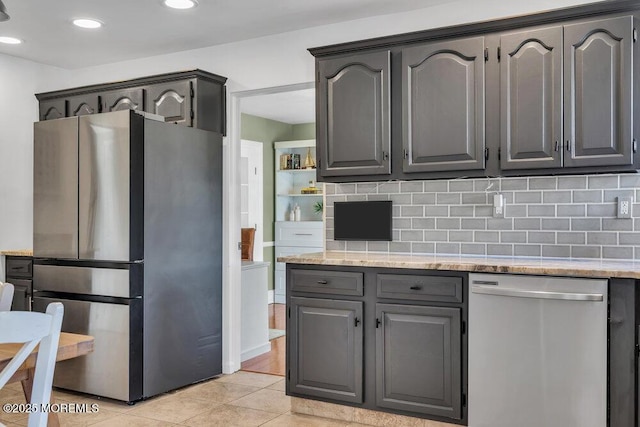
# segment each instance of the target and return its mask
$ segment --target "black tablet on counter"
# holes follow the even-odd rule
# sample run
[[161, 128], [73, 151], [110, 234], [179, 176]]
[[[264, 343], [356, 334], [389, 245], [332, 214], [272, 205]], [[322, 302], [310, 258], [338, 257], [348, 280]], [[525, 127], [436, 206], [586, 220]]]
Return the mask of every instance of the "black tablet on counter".
[[359, 201], [355, 202], [334, 202], [334, 240], [365, 241], [392, 241], [392, 201]]

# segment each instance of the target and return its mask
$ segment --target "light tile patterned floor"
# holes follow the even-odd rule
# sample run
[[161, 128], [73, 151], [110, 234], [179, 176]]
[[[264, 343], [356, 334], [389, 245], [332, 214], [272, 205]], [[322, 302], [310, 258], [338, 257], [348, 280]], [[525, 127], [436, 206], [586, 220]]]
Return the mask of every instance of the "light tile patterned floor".
[[[129, 406], [123, 403], [106, 399], [96, 399], [81, 395], [55, 390], [54, 395], [56, 403], [99, 403], [99, 412], [92, 414], [60, 414], [61, 426], [80, 427], [84, 426], [107, 427], [163, 427], [174, 426], [207, 427], [224, 426], [309, 427], [324, 426], [328, 427], [363, 426], [359, 424], [312, 416], [291, 414], [291, 400], [284, 392], [284, 378], [277, 376], [245, 372], [237, 373], [181, 389]], [[25, 403], [20, 384], [10, 384], [0, 391], [0, 403]], [[4, 423], [7, 427], [27, 426], [27, 414], [6, 414], [0, 410], [0, 423]]]

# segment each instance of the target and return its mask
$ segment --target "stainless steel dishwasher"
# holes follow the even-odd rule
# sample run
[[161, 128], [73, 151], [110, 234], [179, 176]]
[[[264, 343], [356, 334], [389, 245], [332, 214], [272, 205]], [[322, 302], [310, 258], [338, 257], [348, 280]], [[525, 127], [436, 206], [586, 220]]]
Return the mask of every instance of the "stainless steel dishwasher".
[[606, 427], [607, 420], [607, 280], [601, 280], [493, 274], [470, 274], [469, 311], [469, 419], [469, 427]]

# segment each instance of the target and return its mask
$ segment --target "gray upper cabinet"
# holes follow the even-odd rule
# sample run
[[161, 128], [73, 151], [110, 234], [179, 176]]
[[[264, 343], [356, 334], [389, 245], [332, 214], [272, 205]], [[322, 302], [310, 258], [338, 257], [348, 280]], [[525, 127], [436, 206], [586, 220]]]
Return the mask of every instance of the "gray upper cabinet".
[[63, 99], [53, 99], [55, 100], [44, 101], [40, 103], [39, 108], [39, 116], [40, 120], [49, 120], [62, 118], [66, 117], [66, 101]]
[[49, 120], [58, 118], [124, 110], [144, 111], [165, 117], [165, 121], [224, 134], [226, 133], [226, 78], [200, 70], [193, 70], [146, 77], [120, 82], [101, 84], [46, 93], [35, 94], [40, 103], [40, 120]]
[[146, 103], [147, 111], [151, 113], [160, 115], [164, 117], [165, 121], [188, 126], [192, 126], [193, 116], [192, 103], [193, 81], [178, 81], [152, 85], [147, 88]]
[[586, 166], [629, 165], [633, 164], [632, 78], [633, 62], [633, 16], [620, 17], [566, 25], [564, 34], [565, 40], [564, 58], [565, 68], [565, 151], [565, 165], [572, 167]]
[[319, 177], [366, 175], [385, 175], [391, 173], [390, 150], [390, 52], [387, 50], [318, 61], [317, 104], [317, 145], [320, 162], [319, 169]]
[[420, 172], [485, 169], [485, 53], [484, 36], [465, 39], [426, 44], [402, 49], [402, 75], [403, 139], [404, 156], [403, 169], [405, 173]]
[[102, 109], [103, 112], [110, 112], [124, 110], [144, 111], [144, 89], [140, 88], [136, 88], [134, 89], [118, 90], [106, 92], [101, 95]]
[[398, 305], [392, 304], [376, 304], [376, 316], [379, 326], [376, 332], [376, 404], [380, 407], [457, 419], [462, 418], [461, 367], [461, 312], [460, 308]]
[[67, 99], [68, 107], [68, 116], [81, 116], [86, 115], [95, 114], [100, 112], [99, 97], [96, 93], [90, 93], [90, 94], [74, 96]]
[[500, 166], [503, 170], [514, 169], [553, 168], [562, 166], [562, 145], [563, 141], [562, 128], [562, 55], [563, 30], [561, 25], [547, 28], [523, 31], [502, 35], [500, 39], [501, 60], [500, 65], [500, 109], [501, 131], [500, 139], [501, 157]]
[[307, 395], [354, 403], [363, 403], [363, 302], [290, 297], [291, 325], [287, 328], [294, 333], [289, 338], [292, 357], [288, 361], [290, 372], [290, 386], [292, 391]]

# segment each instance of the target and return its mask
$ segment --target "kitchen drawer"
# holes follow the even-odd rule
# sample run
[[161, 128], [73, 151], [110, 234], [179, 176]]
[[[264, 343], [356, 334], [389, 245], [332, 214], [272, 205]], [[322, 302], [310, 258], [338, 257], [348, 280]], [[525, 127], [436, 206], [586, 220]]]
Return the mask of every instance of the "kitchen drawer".
[[309, 270], [292, 268], [290, 271], [291, 284], [290, 289], [294, 292], [308, 292], [328, 294], [359, 296], [363, 296], [363, 273], [359, 272], [328, 271], [318, 270]]
[[15, 277], [20, 277], [31, 278], [32, 274], [33, 260], [29, 258], [19, 258], [7, 257], [6, 262], [6, 275], [7, 279]]
[[276, 246], [314, 246], [321, 247], [323, 244], [323, 221], [306, 221], [304, 222], [277, 222], [275, 228], [276, 235], [275, 240]]
[[[276, 246], [275, 251], [276, 261], [278, 257], [297, 255], [307, 253], [322, 252], [322, 247], [280, 247]], [[275, 271], [285, 271], [285, 263], [280, 262], [276, 262]]]
[[431, 301], [442, 302], [454, 302], [461, 303], [463, 299], [462, 292], [462, 277], [437, 276], [392, 274], [377, 274], [377, 297], [382, 298]]

